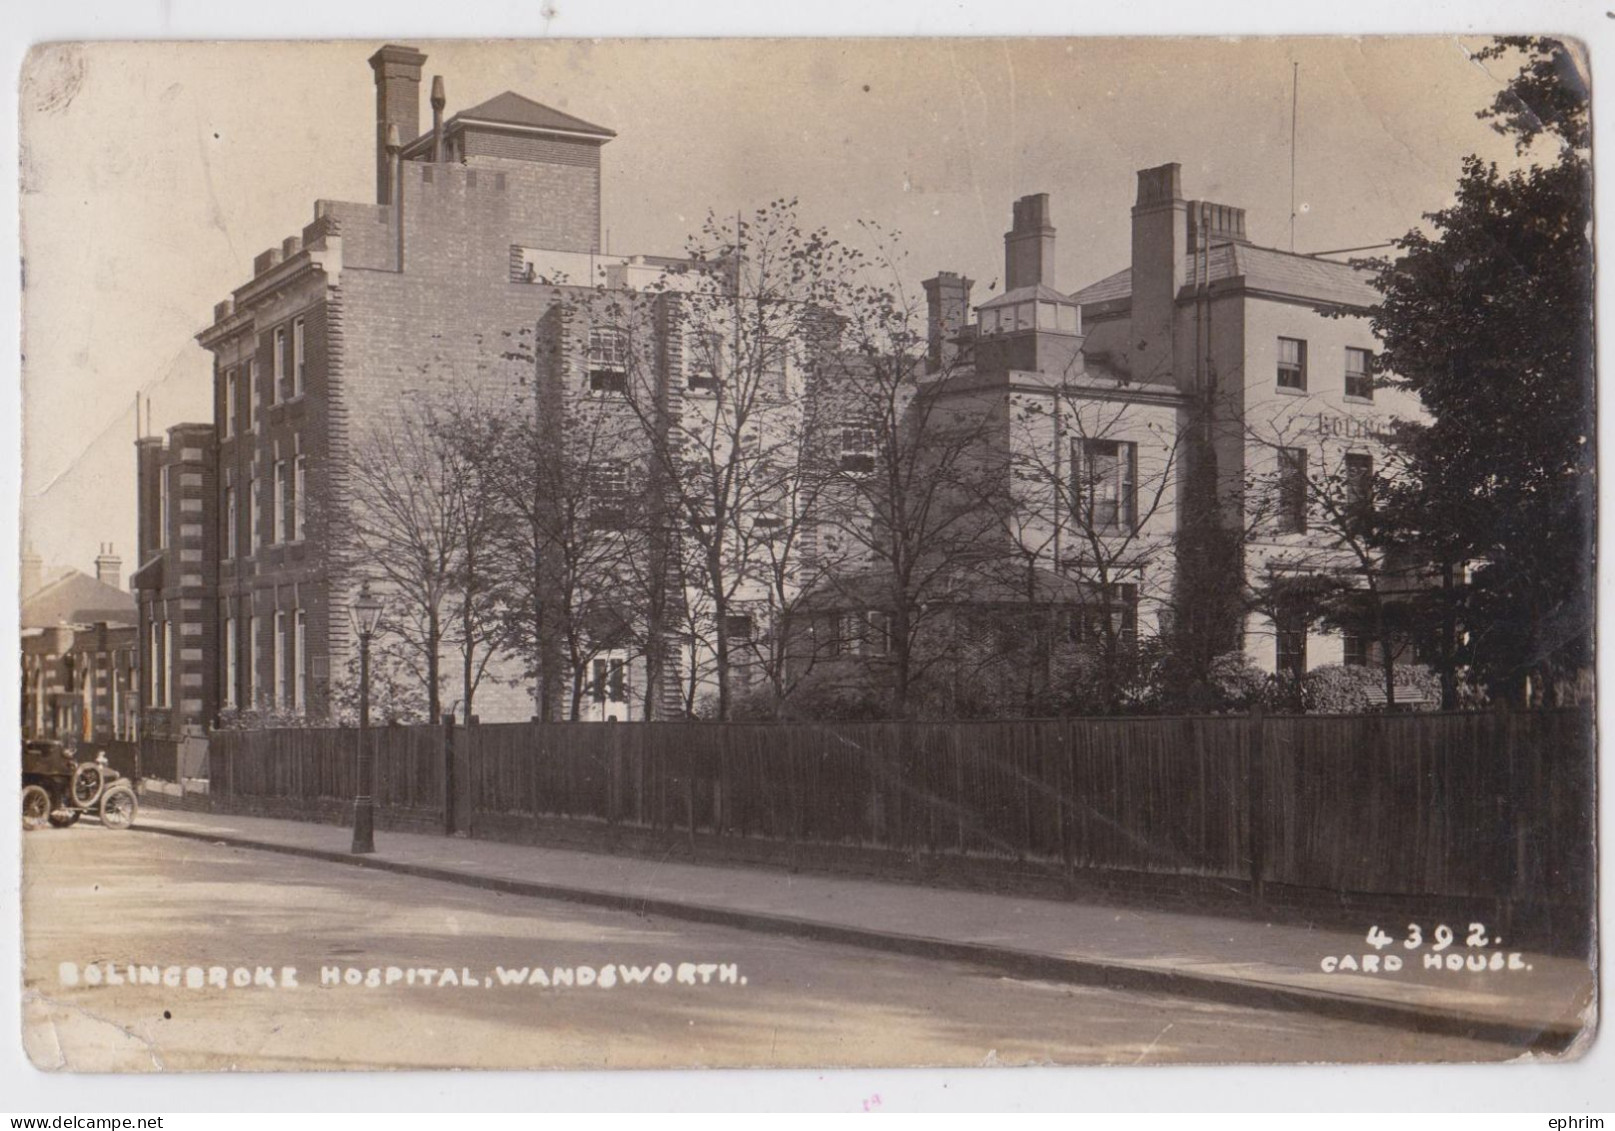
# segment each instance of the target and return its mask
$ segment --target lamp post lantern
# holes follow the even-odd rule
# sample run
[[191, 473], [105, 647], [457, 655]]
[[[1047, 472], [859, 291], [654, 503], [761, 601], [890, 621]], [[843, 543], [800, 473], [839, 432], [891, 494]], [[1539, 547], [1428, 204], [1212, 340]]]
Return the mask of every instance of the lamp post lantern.
[[369, 652], [371, 639], [378, 625], [383, 608], [381, 601], [371, 594], [369, 581], [362, 582], [358, 595], [348, 609], [351, 625], [360, 642], [360, 685], [357, 774], [352, 847], [352, 854], [374, 853], [373, 763], [369, 740]]

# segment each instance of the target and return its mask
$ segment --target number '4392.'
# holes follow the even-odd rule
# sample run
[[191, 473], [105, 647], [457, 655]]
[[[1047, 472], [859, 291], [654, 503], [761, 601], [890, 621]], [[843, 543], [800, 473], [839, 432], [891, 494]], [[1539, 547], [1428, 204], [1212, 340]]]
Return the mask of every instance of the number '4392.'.
[[[1484, 923], [1473, 922], [1468, 925], [1468, 932], [1464, 941], [1465, 946], [1475, 948], [1498, 944], [1501, 940], [1488, 937]], [[1428, 947], [1435, 952], [1444, 951], [1454, 944], [1455, 936], [1453, 929], [1445, 924], [1439, 924], [1432, 931]], [[1416, 923], [1408, 923], [1406, 936], [1400, 942], [1405, 949], [1413, 950], [1425, 945], [1427, 940], [1420, 925]], [[1377, 950], [1392, 946], [1397, 940], [1376, 925], [1370, 928], [1366, 937], [1367, 944]]]

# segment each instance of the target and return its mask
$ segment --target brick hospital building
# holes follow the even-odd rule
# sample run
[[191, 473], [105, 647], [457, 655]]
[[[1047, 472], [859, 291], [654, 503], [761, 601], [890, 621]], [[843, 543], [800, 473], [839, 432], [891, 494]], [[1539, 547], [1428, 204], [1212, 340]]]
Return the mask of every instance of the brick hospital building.
[[[139, 569], [141, 699], [156, 730], [211, 724], [223, 710], [256, 706], [321, 715], [356, 649], [345, 610], [357, 592], [358, 571], [329, 552], [345, 514], [356, 452], [414, 407], [470, 389], [507, 394], [535, 376], [534, 362], [508, 349], [511, 334], [535, 334], [540, 378], [573, 395], [607, 392], [621, 346], [601, 325], [601, 305], [624, 295], [650, 333], [648, 365], [678, 398], [698, 393], [693, 344], [670, 330], [672, 295], [652, 286], [676, 260], [601, 253], [601, 154], [614, 132], [509, 92], [447, 117], [441, 88], [433, 84], [431, 126], [421, 125], [423, 53], [388, 45], [370, 57], [377, 93], [375, 201], [316, 201], [309, 224], [261, 254], [196, 340], [213, 355], [213, 419], [139, 441]], [[1250, 578], [1277, 570], [1335, 568], [1297, 488], [1266, 518], [1246, 486], [1254, 477], [1376, 461], [1383, 419], [1414, 410], [1368, 382], [1365, 362], [1374, 345], [1361, 311], [1375, 297], [1349, 265], [1257, 246], [1238, 207], [1185, 199], [1176, 164], [1140, 171], [1128, 266], [1072, 293], [1053, 274], [1053, 208], [1047, 195], [1018, 201], [1006, 243], [1006, 292], [972, 307], [969, 280], [945, 272], [928, 281], [935, 359], [965, 349], [966, 363], [933, 366], [934, 394], [1005, 411], [996, 442], [1049, 468], [1059, 489], [1031, 502], [1016, 530], [1051, 576], [1084, 586], [1094, 563], [1072, 525], [1069, 498], [1086, 499], [1086, 533], [1130, 543], [1107, 567], [1134, 631], [1157, 624], [1177, 566], [1171, 551], [1182, 482], [1150, 495], [1153, 477], [1182, 475], [1171, 444], [1210, 389], [1218, 400], [1217, 469], [1230, 523], [1250, 522], [1256, 532], [1244, 566]], [[1362, 643], [1251, 615], [1242, 628], [1243, 646], [1271, 669], [1364, 658]], [[478, 698], [483, 717], [524, 718], [535, 712], [532, 686]], [[595, 717], [638, 717], [616, 689]], [[802, 381], [803, 357], [796, 351], [781, 358], [781, 381]]]

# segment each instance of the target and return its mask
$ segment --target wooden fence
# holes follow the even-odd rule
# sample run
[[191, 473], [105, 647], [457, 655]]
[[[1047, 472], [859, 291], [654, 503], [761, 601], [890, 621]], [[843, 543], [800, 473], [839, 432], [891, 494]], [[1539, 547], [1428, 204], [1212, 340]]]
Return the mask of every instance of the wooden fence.
[[[378, 805], [447, 818], [444, 799], [459, 794], [473, 836], [556, 818], [676, 833], [899, 849], [946, 855], [1038, 861], [1065, 867], [1184, 875], [1349, 892], [1506, 898], [1534, 891], [1573, 900], [1592, 889], [1593, 723], [1587, 710], [1548, 712], [1275, 717], [1239, 716], [960, 723], [763, 724], [529, 724], [375, 730]], [[347, 800], [352, 798], [355, 730], [215, 734], [211, 789], [224, 797]]]
[[[263, 800], [350, 803], [355, 795], [358, 731], [346, 728], [312, 728], [257, 731], [221, 731], [213, 733], [209, 749], [209, 789], [224, 796]], [[374, 758], [374, 796], [377, 807], [409, 814], [441, 814], [444, 800], [444, 760], [445, 728], [438, 726], [373, 729], [369, 732]]]

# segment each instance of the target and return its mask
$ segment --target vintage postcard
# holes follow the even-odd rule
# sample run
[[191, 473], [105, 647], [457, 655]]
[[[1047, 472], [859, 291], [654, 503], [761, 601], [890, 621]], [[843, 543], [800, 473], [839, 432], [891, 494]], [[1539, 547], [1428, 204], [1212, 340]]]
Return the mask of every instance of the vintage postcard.
[[20, 75], [24, 434], [21, 575], [22, 1043], [37, 1068], [55, 1073], [1489, 1062], [1579, 1058], [1598, 1030], [1593, 701], [1594, 335], [1589, 54], [1576, 40], [1472, 35], [1349, 38], [154, 42], [40, 44]]

